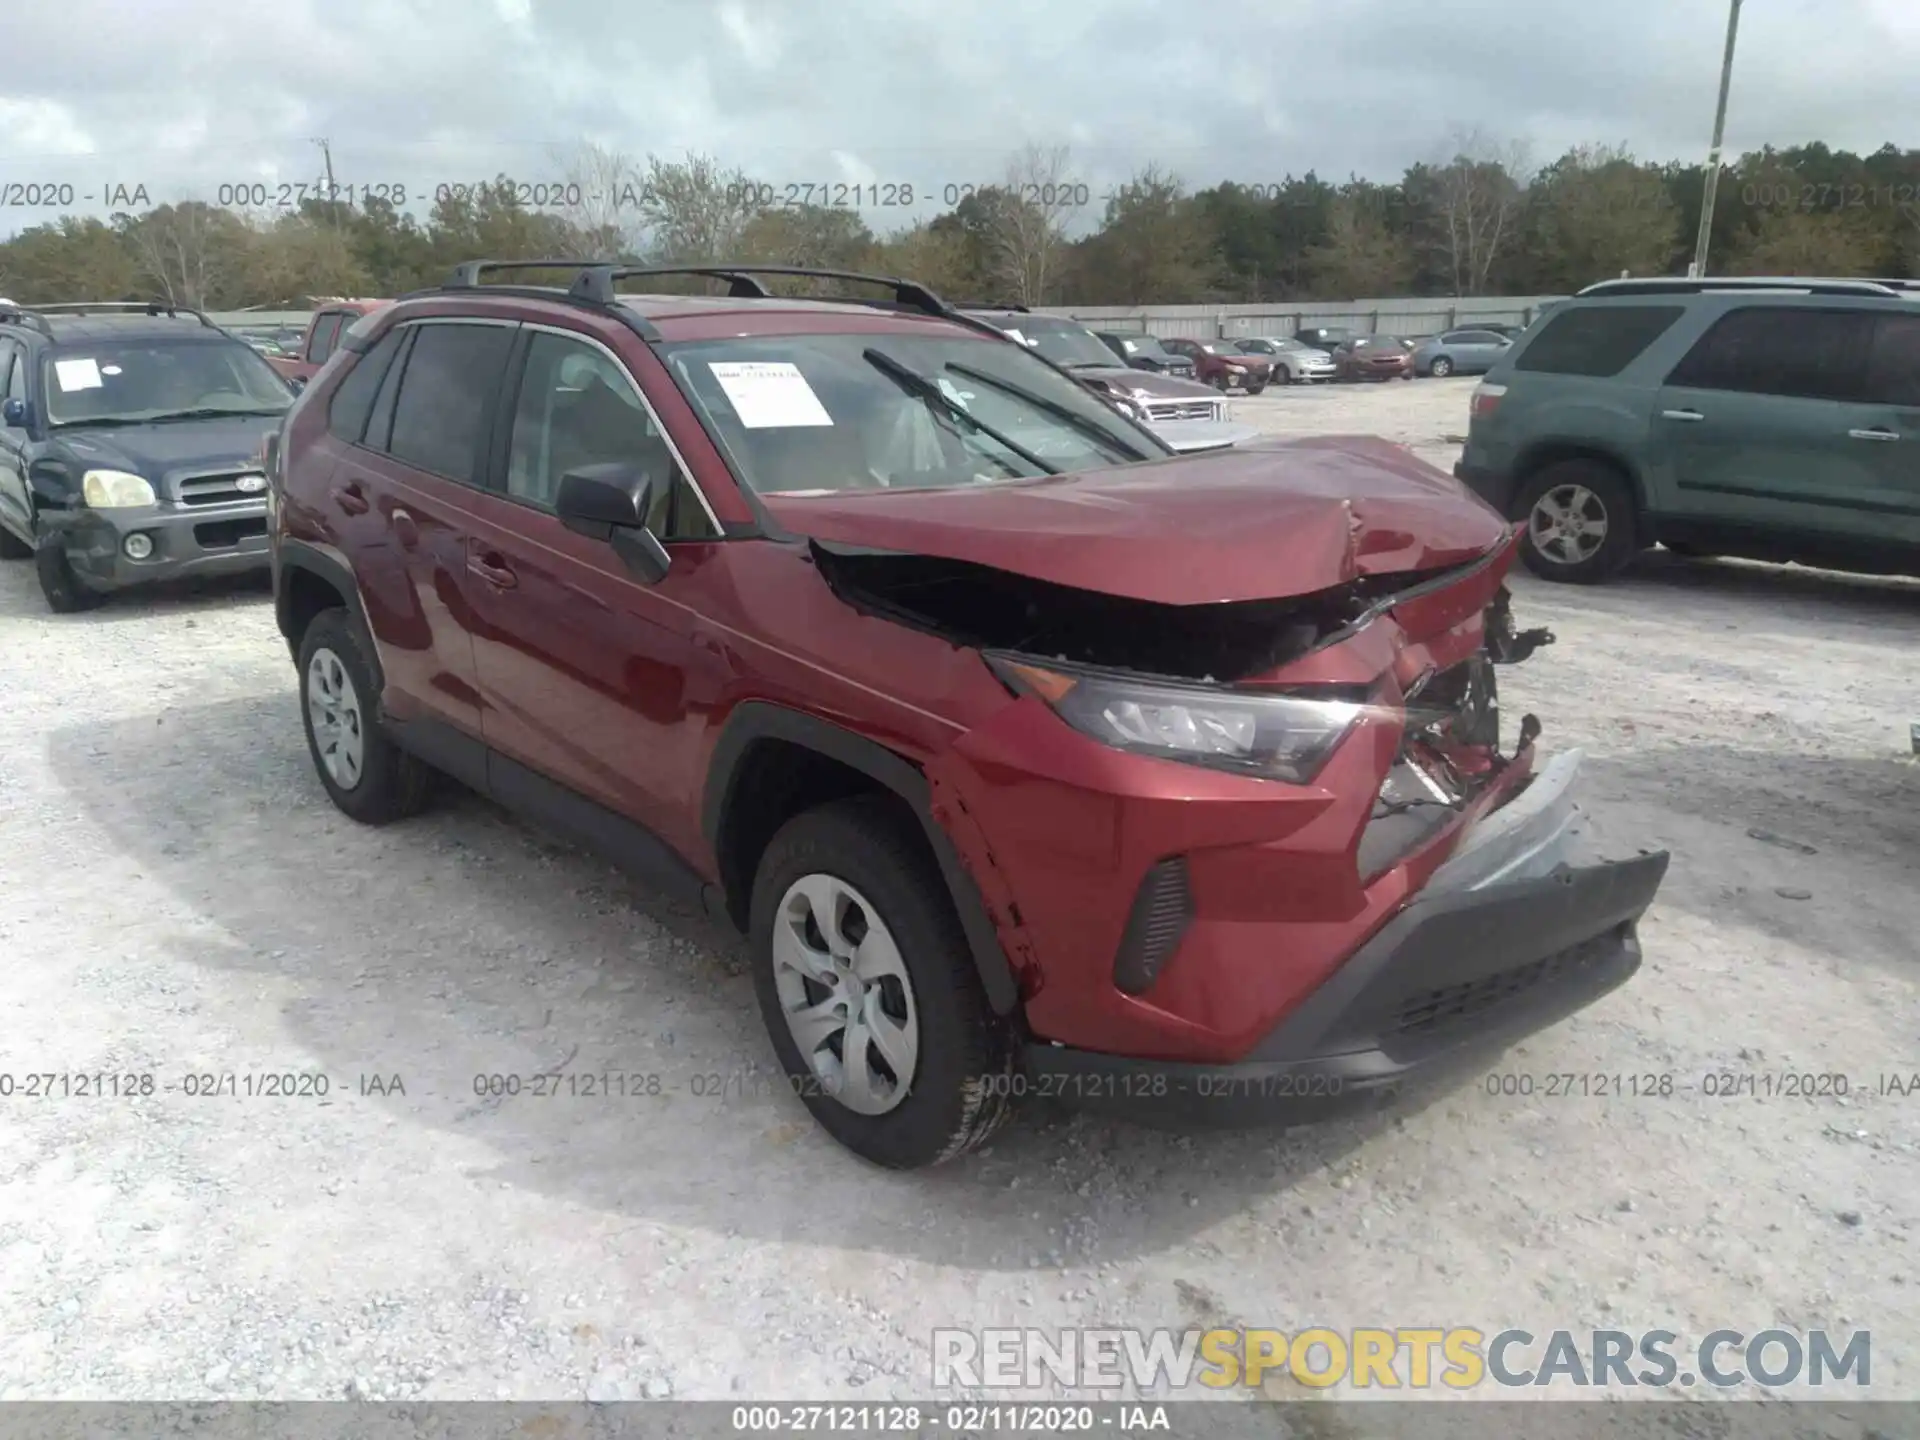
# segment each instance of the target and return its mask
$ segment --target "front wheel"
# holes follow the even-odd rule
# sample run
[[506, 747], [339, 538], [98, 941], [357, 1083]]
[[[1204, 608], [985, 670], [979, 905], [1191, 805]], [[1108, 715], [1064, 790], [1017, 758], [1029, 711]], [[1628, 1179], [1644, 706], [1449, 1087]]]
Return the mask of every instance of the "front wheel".
[[1569, 460], [1543, 467], [1521, 487], [1517, 509], [1527, 522], [1521, 553], [1527, 567], [1542, 578], [1562, 583], [1597, 584], [1617, 575], [1638, 550], [1633, 499], [1624, 477], [1610, 466], [1591, 460]]
[[45, 599], [51, 611], [57, 614], [78, 613], [95, 608], [104, 603], [105, 595], [90, 589], [80, 580], [67, 558], [64, 544], [58, 534], [43, 535], [34, 552], [37, 576]]
[[907, 1171], [944, 1162], [983, 1144], [1010, 1114], [1014, 1056], [1010, 1034], [988, 1004], [948, 891], [918, 829], [888, 801], [864, 798], [832, 804], [794, 817], [771, 840], [754, 876], [750, 928], [756, 991], [773, 1046], [790, 1083], [819, 1124], [847, 1149], [878, 1166]]
[[1245, 392], [1249, 397], [1256, 396], [1262, 393], [1267, 386], [1268, 381], [1249, 383], [1245, 388]]

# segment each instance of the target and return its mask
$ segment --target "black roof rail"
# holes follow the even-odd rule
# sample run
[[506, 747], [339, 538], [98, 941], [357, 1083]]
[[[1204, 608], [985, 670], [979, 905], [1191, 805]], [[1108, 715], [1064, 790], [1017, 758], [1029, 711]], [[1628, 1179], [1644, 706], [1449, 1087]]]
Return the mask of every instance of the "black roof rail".
[[82, 316], [92, 313], [111, 314], [141, 314], [153, 317], [166, 316], [170, 318], [189, 316], [196, 319], [207, 328], [222, 329], [206, 312], [193, 307], [175, 305], [162, 299], [142, 302], [120, 301], [82, 301], [52, 302], [30, 307], [44, 314], [64, 314]]
[[50, 336], [53, 332], [50, 323], [30, 307], [14, 305], [0, 306], [0, 324], [16, 324], [28, 326]]
[[1027, 305], [1001, 302], [971, 301], [962, 302], [950, 302], [958, 309], [974, 311], [985, 311], [1001, 313], [1032, 313]]
[[1757, 292], [1842, 296], [1893, 296], [1901, 293], [1887, 282], [1863, 279], [1809, 277], [1651, 277], [1642, 279], [1617, 279], [1599, 282], [1576, 292], [1579, 297], [1594, 296]]
[[[792, 265], [718, 262], [686, 265], [638, 266], [591, 260], [525, 260], [471, 261], [458, 265], [446, 285], [399, 297], [403, 299], [425, 298], [452, 290], [484, 289], [496, 293], [567, 302], [616, 311], [622, 321], [651, 344], [662, 338], [651, 324], [625, 305], [615, 287], [621, 281], [650, 277], [697, 276], [728, 281], [730, 298], [775, 298], [754, 278], [761, 275], [840, 280], [886, 287], [894, 293], [888, 303], [841, 296], [815, 298], [913, 311], [952, 321], [995, 338], [1008, 339], [997, 327], [966, 314], [917, 281], [865, 272]], [[568, 287], [481, 286], [481, 277], [490, 272], [524, 269], [570, 270], [576, 272]]]

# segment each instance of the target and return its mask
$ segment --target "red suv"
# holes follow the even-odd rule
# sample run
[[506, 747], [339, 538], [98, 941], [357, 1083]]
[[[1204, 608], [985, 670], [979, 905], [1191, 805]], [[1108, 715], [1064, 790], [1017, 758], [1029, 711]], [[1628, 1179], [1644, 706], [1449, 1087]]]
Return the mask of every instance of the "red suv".
[[1197, 379], [1223, 391], [1238, 386], [1250, 396], [1262, 393], [1272, 378], [1272, 362], [1267, 358], [1249, 354], [1240, 349], [1237, 342], [1229, 340], [1202, 341], [1172, 337], [1161, 342], [1165, 349], [1192, 361]]
[[[419, 810], [438, 771], [599, 847], [750, 934], [758, 998], [780, 1063], [820, 1124], [862, 1157], [900, 1169], [952, 1158], [983, 1141], [1018, 1096], [1037, 1093], [1167, 1124], [1303, 1119], [1480, 1057], [1610, 991], [1640, 964], [1636, 926], [1666, 872], [1664, 852], [1604, 864], [1576, 854], [1569, 791], [1579, 752], [1537, 766], [1531, 715], [1503, 753], [1492, 670], [1552, 637], [1513, 631], [1504, 585], [1516, 531], [1453, 480], [1385, 441], [1325, 437], [1181, 458], [1048, 361], [911, 282], [798, 271], [889, 287], [881, 300], [776, 299], [740, 267], [673, 272], [579, 265], [570, 289], [481, 283], [495, 265], [478, 263], [355, 324], [267, 446], [278, 623], [296, 659], [301, 709], [321, 784], [346, 815], [376, 825]], [[727, 280], [726, 296], [621, 295], [615, 285], [669, 272]]]

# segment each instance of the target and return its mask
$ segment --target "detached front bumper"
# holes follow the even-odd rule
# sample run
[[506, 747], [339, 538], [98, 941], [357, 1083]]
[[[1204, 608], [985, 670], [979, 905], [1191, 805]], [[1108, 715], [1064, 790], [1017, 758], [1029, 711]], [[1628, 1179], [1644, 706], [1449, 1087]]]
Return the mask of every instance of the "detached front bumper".
[[1612, 863], [1581, 860], [1584, 836], [1569, 794], [1581, 757], [1572, 751], [1544, 769], [1519, 797], [1485, 818], [1426, 886], [1236, 1064], [1201, 1064], [1143, 1060], [1044, 1043], [1029, 1046], [1022, 1083], [1026, 1092], [1148, 1124], [1192, 1128], [1301, 1123], [1387, 1102], [1410, 1085], [1450, 1075], [1589, 1005], [1629, 979], [1642, 961], [1636, 928], [1664, 878], [1670, 856], [1659, 851]]
[[[268, 569], [267, 513], [264, 498], [217, 505], [185, 506], [167, 504], [125, 509], [81, 509], [43, 512], [40, 522], [59, 540], [76, 575], [89, 589], [103, 592], [154, 582], [189, 577], [239, 574]], [[126, 541], [135, 534], [145, 535], [153, 548], [144, 558], [135, 559], [126, 552]]]

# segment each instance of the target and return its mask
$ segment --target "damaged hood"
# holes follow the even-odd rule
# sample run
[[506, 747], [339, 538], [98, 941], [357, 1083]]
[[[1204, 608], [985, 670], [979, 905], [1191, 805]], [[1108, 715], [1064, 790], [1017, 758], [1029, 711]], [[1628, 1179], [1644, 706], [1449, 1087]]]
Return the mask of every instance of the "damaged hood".
[[823, 545], [921, 555], [1000, 569], [1063, 586], [1177, 606], [1315, 594], [1366, 577], [1445, 568], [1485, 555], [1510, 539], [1508, 523], [1453, 479], [1395, 444], [1372, 437], [1315, 437], [1039, 479], [934, 490], [859, 490], [827, 496], [767, 495], [763, 501], [780, 524]]

